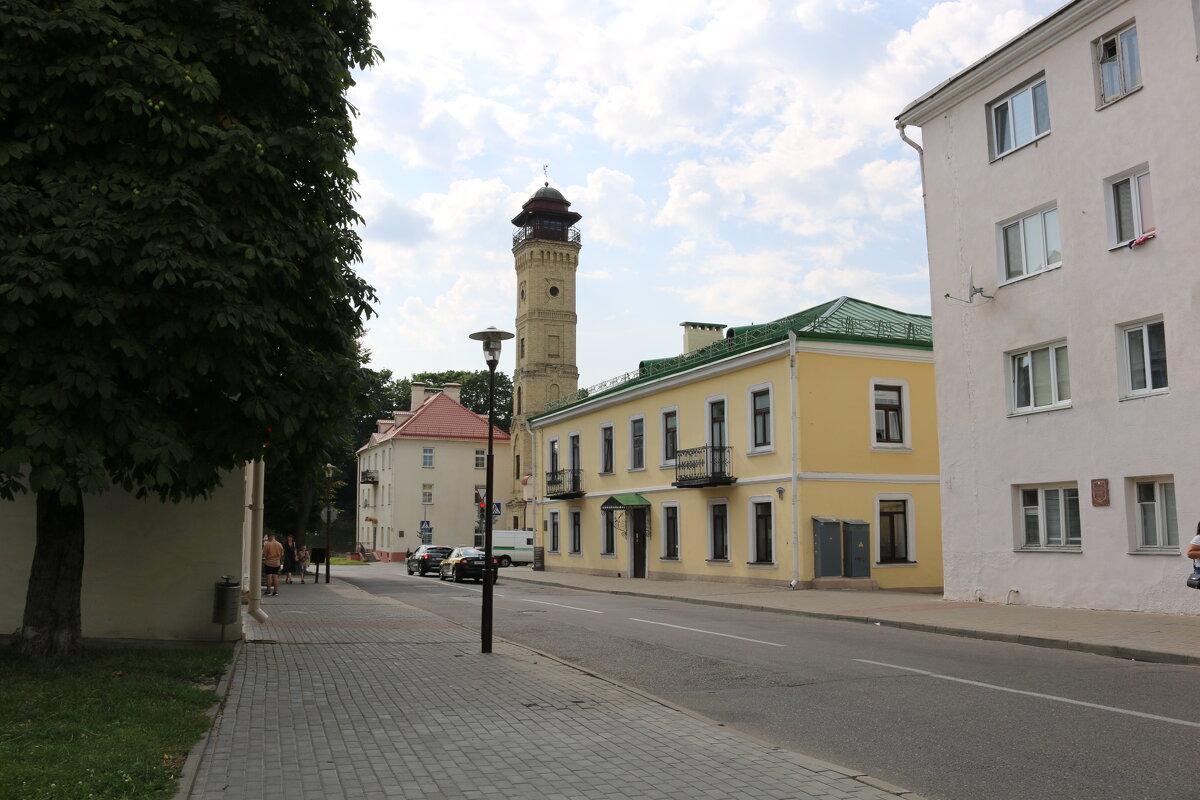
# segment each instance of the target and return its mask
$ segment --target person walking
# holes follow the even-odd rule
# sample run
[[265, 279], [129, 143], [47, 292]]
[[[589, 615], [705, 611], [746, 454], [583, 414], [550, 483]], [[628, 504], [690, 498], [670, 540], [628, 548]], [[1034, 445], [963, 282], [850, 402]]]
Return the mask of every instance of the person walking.
[[303, 545], [299, 548], [298, 557], [301, 580], [301, 584], [305, 584], [305, 579], [307, 575], [307, 570], [310, 563], [311, 557], [309, 549], [307, 545]]
[[293, 583], [293, 576], [297, 569], [298, 563], [298, 552], [297, 545], [292, 535], [287, 535], [285, 543], [282, 564], [282, 572], [285, 577], [285, 581], [288, 585]]
[[284, 554], [284, 547], [275, 538], [274, 534], [268, 534], [266, 543], [262, 549], [262, 559], [267, 581], [267, 594], [273, 596], [278, 595], [278, 580]]
[[1193, 560], [1200, 559], [1200, 523], [1198, 523], [1195, 537], [1191, 541], [1187, 553], [1187, 557], [1193, 559]]

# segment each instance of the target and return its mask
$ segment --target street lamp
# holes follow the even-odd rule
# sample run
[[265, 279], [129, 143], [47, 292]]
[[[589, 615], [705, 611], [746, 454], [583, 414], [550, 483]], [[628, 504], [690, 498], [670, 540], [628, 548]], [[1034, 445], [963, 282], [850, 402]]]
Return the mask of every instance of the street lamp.
[[325, 523], [326, 552], [325, 559], [325, 583], [329, 584], [330, 580], [331, 542], [331, 520], [334, 508], [332, 488], [332, 481], [336, 469], [335, 465], [328, 463], [324, 467], [327, 480], [326, 489], [326, 500], [327, 504], [323, 512]]
[[489, 371], [488, 396], [488, 443], [486, 463], [485, 516], [484, 548], [485, 552], [482, 605], [481, 632], [481, 653], [492, 653], [493, 579], [493, 524], [492, 520], [493, 498], [493, 443], [495, 392], [495, 372], [499, 361], [502, 341], [514, 338], [514, 334], [489, 327], [485, 330], [470, 334], [470, 339], [481, 341]]

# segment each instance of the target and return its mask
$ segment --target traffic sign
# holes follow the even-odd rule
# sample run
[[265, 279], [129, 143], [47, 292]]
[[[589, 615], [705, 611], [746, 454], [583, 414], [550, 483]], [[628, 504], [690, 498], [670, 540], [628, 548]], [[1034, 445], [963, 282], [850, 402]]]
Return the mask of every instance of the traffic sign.
[[323, 509], [321, 517], [323, 522], [331, 524], [337, 519], [337, 509], [331, 506]]
[[497, 517], [501, 515], [502, 511], [502, 503], [498, 502], [494, 502], [492, 510], [492, 516]]
[[432, 522], [428, 520], [421, 520], [419, 526], [419, 532], [423, 533], [427, 533], [432, 532]]

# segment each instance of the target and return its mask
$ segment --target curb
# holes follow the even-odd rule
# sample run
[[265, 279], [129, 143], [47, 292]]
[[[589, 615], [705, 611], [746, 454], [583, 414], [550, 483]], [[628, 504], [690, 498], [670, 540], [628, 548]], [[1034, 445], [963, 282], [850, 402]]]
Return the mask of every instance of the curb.
[[564, 583], [506, 576], [508, 580], [534, 585], [550, 586], [588, 592], [639, 597], [742, 610], [759, 611], [827, 620], [872, 624], [922, 632], [1072, 651], [1128, 660], [1175, 665], [1200, 666], [1200, 657], [1185, 654], [1043, 636], [965, 628], [835, 612], [774, 608], [753, 604], [682, 597], [645, 591], [592, 589]]
[[210, 718], [210, 728], [202, 734], [199, 741], [189, 750], [177, 782], [177, 789], [171, 800], [187, 800], [191, 795], [200, 764], [206, 753], [208, 745], [213, 738], [213, 733], [220, 723], [233, 676], [237, 669], [240, 656], [245, 642], [244, 638], [234, 643], [232, 657], [226, 670], [216, 688], [217, 702], [205, 712]]

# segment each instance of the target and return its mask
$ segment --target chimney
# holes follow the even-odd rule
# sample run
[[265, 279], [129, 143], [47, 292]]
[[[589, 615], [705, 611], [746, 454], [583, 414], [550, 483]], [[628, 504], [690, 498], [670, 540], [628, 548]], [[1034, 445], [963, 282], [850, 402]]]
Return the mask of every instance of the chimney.
[[426, 399], [425, 393], [426, 383], [414, 381], [411, 385], [410, 411], [414, 412], [419, 409]]
[[456, 402], [461, 403], [461, 383], [445, 383], [442, 389], [443, 393]]
[[724, 331], [727, 326], [713, 323], [683, 322], [680, 326], [684, 328], [683, 345], [683, 350], [685, 354], [722, 340], [724, 336]]

